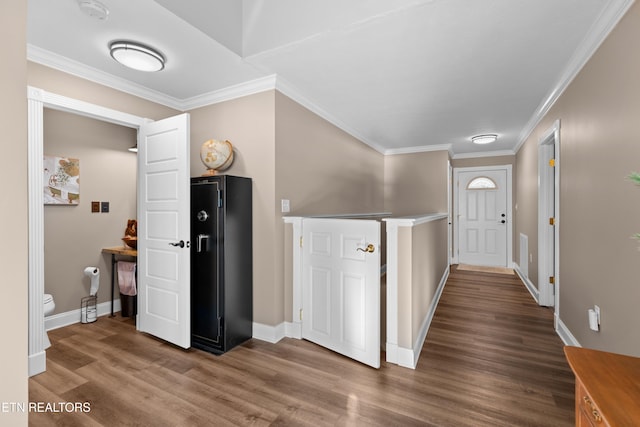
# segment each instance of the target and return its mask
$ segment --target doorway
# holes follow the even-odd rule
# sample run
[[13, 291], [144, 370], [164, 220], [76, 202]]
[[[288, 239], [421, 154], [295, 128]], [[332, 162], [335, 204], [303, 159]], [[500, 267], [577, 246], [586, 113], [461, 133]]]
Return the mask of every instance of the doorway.
[[454, 219], [454, 238], [455, 246], [453, 259], [454, 263], [499, 267], [512, 267], [512, 168], [510, 164], [500, 166], [460, 168], [454, 168]]
[[559, 213], [560, 134], [560, 122], [556, 121], [539, 140], [538, 149], [538, 180], [539, 184], [538, 197], [538, 299], [539, 306], [555, 306], [555, 317], [557, 322], [559, 310]]
[[44, 317], [43, 306], [44, 284], [44, 213], [42, 183], [43, 179], [43, 140], [44, 136], [43, 125], [44, 108], [63, 111], [131, 128], [138, 129], [145, 123], [145, 119], [135, 116], [66, 97], [50, 93], [38, 88], [27, 87], [28, 107], [28, 175], [29, 211], [28, 225], [29, 235], [29, 285], [29, 319], [28, 323], [29, 345], [28, 349], [29, 365], [29, 375], [33, 376], [46, 370], [46, 354], [44, 348]]

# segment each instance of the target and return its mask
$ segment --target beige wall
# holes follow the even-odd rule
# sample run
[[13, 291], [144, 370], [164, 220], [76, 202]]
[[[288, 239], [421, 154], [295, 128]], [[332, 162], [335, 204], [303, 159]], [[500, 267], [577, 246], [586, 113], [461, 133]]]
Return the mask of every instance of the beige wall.
[[395, 216], [401, 216], [441, 212], [447, 212], [448, 160], [449, 156], [447, 151], [437, 151], [411, 154], [389, 155], [384, 158], [384, 210], [391, 213]]
[[172, 116], [181, 112], [169, 107], [128, 94], [45, 66], [32, 62], [28, 62], [28, 85], [42, 89], [56, 94], [65, 96], [141, 117], [156, 120]]
[[[0, 371], [0, 402], [27, 403], [28, 397], [28, 264], [27, 157], [26, 47], [26, 28], [27, 2], [19, 0], [4, 0], [0, 5], [0, 32], [3, 37], [3, 64], [0, 68], [0, 115], [4, 134], [2, 147], [5, 160], [0, 173], [3, 184], [2, 235], [5, 243], [0, 247], [0, 256], [4, 267], [0, 306], [0, 321], [2, 325], [2, 345]], [[0, 425], [27, 426], [28, 413], [14, 412], [1, 412]]]
[[[537, 167], [537, 141], [556, 119], [561, 120], [560, 195], [560, 318], [583, 346], [640, 356], [640, 342], [636, 332], [640, 324], [640, 312], [637, 308], [640, 297], [640, 261], [639, 242], [629, 237], [640, 230], [640, 189], [627, 179], [629, 172], [640, 170], [640, 145], [638, 141], [638, 118], [640, 114], [640, 54], [636, 44], [640, 37], [640, 4], [635, 3], [622, 20], [537, 127], [518, 154], [518, 204], [517, 231], [526, 230], [529, 234], [531, 250], [535, 255], [537, 194], [533, 189]], [[589, 331], [586, 311], [595, 304], [600, 305], [602, 312], [601, 332]]]
[[432, 303], [440, 281], [448, 267], [447, 251], [448, 229], [447, 218], [437, 220], [413, 226], [412, 239], [412, 276], [413, 280], [412, 287], [412, 343], [416, 342], [420, 332], [422, 324], [427, 316]]
[[253, 182], [253, 275], [254, 321], [262, 324], [275, 326], [283, 322], [284, 302], [282, 277], [283, 269], [281, 262], [284, 248], [276, 243], [282, 240], [282, 236], [276, 235], [275, 172], [275, 91], [269, 91], [189, 111], [191, 116], [191, 176], [200, 176], [206, 169], [200, 159], [200, 148], [202, 143], [209, 139], [230, 140], [234, 146], [234, 164], [222, 173], [231, 175], [250, 177]]
[[[278, 268], [277, 283], [284, 283], [284, 299], [285, 321], [292, 321], [292, 283], [283, 276], [285, 263], [289, 261], [284, 259], [285, 236], [283, 216], [299, 216], [319, 214], [370, 213], [383, 211], [383, 174], [384, 156], [282, 94], [276, 91], [276, 154], [275, 161], [276, 195], [275, 199], [276, 261]], [[280, 199], [288, 199], [291, 203], [291, 213], [280, 214]]]
[[427, 316], [440, 281], [448, 267], [447, 250], [447, 217], [409, 227], [404, 226], [398, 227], [398, 346], [404, 348], [412, 348], [420, 334], [422, 325]]
[[[126, 150], [136, 144], [136, 130], [68, 113], [45, 109], [44, 116], [44, 154], [76, 158], [80, 159], [80, 200], [78, 205], [44, 205], [45, 277], [45, 292], [53, 295], [56, 306], [55, 314], [79, 309], [81, 298], [89, 295], [90, 279], [83, 274], [84, 267], [97, 266], [101, 271], [98, 303], [110, 301], [111, 271], [111, 256], [100, 253], [103, 247], [121, 246], [128, 218], [136, 219], [136, 155]], [[91, 213], [91, 201], [109, 201], [110, 213]], [[116, 287], [116, 300], [119, 295]]]
[[384, 156], [282, 94], [278, 92], [276, 96], [276, 173], [277, 197], [290, 199], [292, 209], [289, 215], [381, 212], [384, 203], [382, 191], [384, 168]]

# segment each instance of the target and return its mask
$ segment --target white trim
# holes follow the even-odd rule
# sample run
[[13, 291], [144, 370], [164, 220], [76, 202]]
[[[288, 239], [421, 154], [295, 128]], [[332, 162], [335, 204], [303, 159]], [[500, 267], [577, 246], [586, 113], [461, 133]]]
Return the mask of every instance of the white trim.
[[285, 321], [277, 325], [273, 326], [261, 324], [262, 323], [253, 322], [253, 329], [252, 338], [257, 339], [271, 343], [276, 343], [282, 339], [286, 336], [285, 332], [286, 328]]
[[525, 286], [532, 296], [537, 304], [539, 300], [539, 295], [538, 290], [528, 277], [524, 275], [518, 263], [514, 262], [513, 268], [516, 273], [520, 278]]
[[[538, 278], [539, 304], [545, 306], [555, 306], [555, 312], [559, 313], [560, 258], [559, 260], [560, 246], [560, 169], [561, 165], [560, 158], [560, 121], [556, 120], [553, 124], [541, 137], [538, 142], [538, 266]], [[551, 254], [548, 253], [552, 242], [549, 242], [549, 213], [551, 209], [551, 196], [549, 186], [554, 184], [553, 205], [553, 216], [554, 220], [553, 233], [553, 260], [549, 259]], [[556, 164], [553, 169], [553, 183], [549, 181], [548, 164], [552, 154]], [[555, 284], [551, 285], [545, 280], [551, 273], [554, 277]]]
[[43, 305], [44, 283], [44, 217], [43, 196], [41, 186], [43, 179], [43, 111], [45, 107], [64, 111], [88, 117], [137, 129], [146, 119], [85, 102], [47, 92], [41, 89], [29, 86], [27, 90], [28, 108], [28, 180], [29, 216], [28, 220], [29, 234], [29, 284], [29, 324], [28, 328], [29, 338], [29, 371], [30, 375], [42, 372], [46, 367], [46, 363], [40, 363], [40, 355], [44, 350], [44, 310]]
[[398, 356], [398, 365], [406, 368], [414, 369], [417, 365], [421, 351], [424, 345], [425, 340], [436, 310], [438, 304], [450, 273], [450, 266], [447, 265], [430, 305], [428, 312], [421, 325], [419, 333], [414, 343], [412, 349], [407, 349], [399, 347], [397, 352]]
[[28, 198], [29, 202], [28, 215], [28, 272], [28, 286], [29, 290], [28, 305], [29, 309], [28, 336], [29, 375], [33, 376], [46, 370], [46, 357], [44, 345], [44, 308], [43, 304], [44, 286], [44, 205], [42, 188], [43, 174], [43, 101], [37, 97], [28, 97]]
[[[76, 309], [70, 311], [59, 313], [45, 317], [45, 327], [46, 331], [49, 331], [81, 322], [81, 309]], [[97, 316], [100, 317], [111, 314], [111, 300], [97, 305]], [[114, 313], [120, 312], [121, 308], [120, 299], [116, 299], [114, 302]]]
[[386, 361], [392, 363], [398, 363], [399, 354], [398, 341], [398, 276], [399, 272], [398, 265], [398, 230], [400, 223], [396, 221], [390, 222], [385, 218], [386, 226], [386, 258], [387, 269], [386, 282], [386, 342], [385, 346], [386, 352]]
[[29, 377], [33, 376], [46, 371], [46, 353], [44, 349], [36, 353], [29, 354], [28, 359], [28, 364], [29, 368], [28, 373]]
[[521, 132], [517, 143], [514, 150], [517, 153], [522, 146], [558, 99], [594, 54], [632, 5], [635, 0], [612, 0], [607, 6], [596, 22], [591, 27], [585, 38], [575, 51], [557, 84], [543, 100]]
[[453, 168], [454, 179], [453, 180], [453, 219], [454, 241], [455, 249], [451, 259], [453, 264], [459, 263], [459, 249], [460, 245], [459, 238], [460, 237], [458, 216], [459, 214], [459, 184], [458, 186], [460, 172], [471, 172], [494, 171], [505, 170], [507, 174], [507, 187], [506, 191], [507, 229], [506, 243], [507, 259], [507, 267], [513, 267], [513, 228], [514, 222], [513, 211], [513, 188], [512, 165], [509, 164], [505, 165], [488, 166], [472, 167], [457, 167]]
[[271, 75], [234, 85], [229, 87], [188, 98], [180, 101], [180, 108], [184, 111], [215, 104], [267, 91], [276, 89], [276, 74]]
[[461, 159], [478, 158], [491, 157], [514, 156], [517, 152], [513, 150], [500, 150], [498, 151], [491, 151], [483, 152], [467, 153], [453, 154], [452, 159], [456, 160]]
[[302, 221], [303, 217], [283, 217], [285, 224], [292, 224], [293, 229], [292, 236], [292, 314], [292, 320], [290, 328], [291, 334], [286, 335], [293, 338], [302, 339], [302, 322], [299, 315], [303, 307], [302, 294], [302, 250], [300, 246], [300, 241], [302, 237]]
[[387, 149], [383, 150], [383, 154], [386, 155], [414, 154], [416, 153], [438, 151], [451, 151], [452, 147], [452, 144], [440, 144], [436, 145], [428, 145], [408, 147], [393, 149]]
[[305, 218], [320, 218], [320, 219], [324, 218], [331, 219], [358, 219], [379, 218], [392, 216], [390, 212], [378, 212], [376, 213], [357, 213], [335, 214], [329, 214], [313, 215], [305, 216]]
[[556, 329], [557, 334], [561, 339], [565, 345], [580, 347], [582, 347], [578, 341], [573, 335], [566, 325], [562, 321], [559, 317], [555, 317]]
[[425, 223], [447, 218], [450, 216], [446, 213], [432, 213], [428, 214], [414, 216], [399, 217], [387, 218], [383, 218], [382, 221], [398, 226], [407, 226], [411, 227]]
[[286, 337], [298, 339], [302, 339], [302, 330], [301, 323], [299, 322], [295, 323], [291, 322], [285, 322], [285, 335]]

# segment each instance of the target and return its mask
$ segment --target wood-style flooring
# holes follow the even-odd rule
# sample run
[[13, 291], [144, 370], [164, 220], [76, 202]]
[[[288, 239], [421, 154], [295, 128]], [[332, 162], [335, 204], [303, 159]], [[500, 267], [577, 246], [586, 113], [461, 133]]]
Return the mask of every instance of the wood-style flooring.
[[517, 276], [455, 270], [454, 266], [437, 309], [416, 369], [409, 369], [383, 363], [379, 370], [372, 369], [304, 340], [288, 339], [272, 344], [254, 339], [222, 356], [215, 356], [199, 350], [183, 350], [137, 331], [130, 319], [102, 317], [95, 323], [73, 325], [48, 332], [53, 346], [47, 350], [47, 371], [29, 379], [30, 402], [90, 402], [90, 412], [30, 412], [30, 426], [232, 426], [255, 425], [291, 426], [295, 425], [435, 426], [574, 426], [574, 377], [563, 356], [562, 343], [553, 330], [553, 310], [537, 306]]

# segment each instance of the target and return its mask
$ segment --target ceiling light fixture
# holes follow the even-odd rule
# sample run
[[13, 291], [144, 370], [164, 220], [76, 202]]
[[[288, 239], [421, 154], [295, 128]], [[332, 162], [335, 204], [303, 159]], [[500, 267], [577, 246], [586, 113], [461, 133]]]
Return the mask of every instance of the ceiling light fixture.
[[125, 41], [114, 41], [109, 46], [111, 56], [118, 62], [126, 67], [140, 71], [151, 72], [159, 71], [163, 69], [165, 64], [165, 60], [164, 56], [152, 48], [135, 42]]
[[471, 137], [471, 141], [476, 144], [487, 144], [495, 142], [497, 139], [497, 135], [495, 134], [482, 134], [484, 135], [479, 135]]

